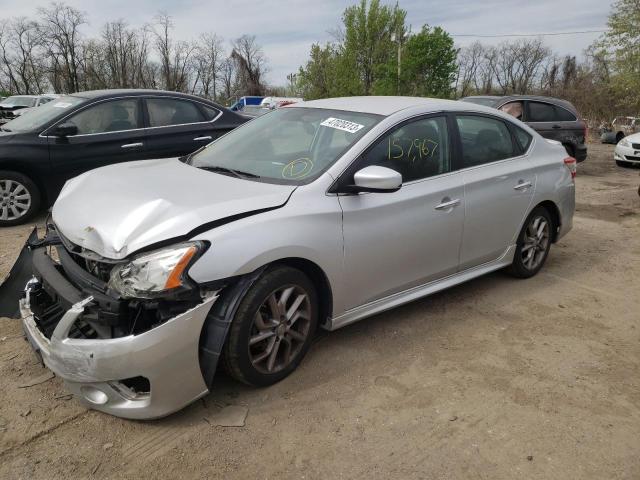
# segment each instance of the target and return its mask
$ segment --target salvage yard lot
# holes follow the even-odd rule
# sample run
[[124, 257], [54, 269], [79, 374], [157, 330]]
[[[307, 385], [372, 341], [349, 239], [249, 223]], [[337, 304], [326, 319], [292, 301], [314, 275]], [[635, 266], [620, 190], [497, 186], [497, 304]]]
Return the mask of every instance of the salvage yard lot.
[[[65, 394], [60, 379], [49, 379], [22, 337], [18, 320], [0, 320], [0, 478], [196, 478], [441, 478], [640, 479], [640, 199], [637, 193], [640, 170], [617, 168], [612, 160], [613, 146], [590, 144], [588, 160], [578, 166], [575, 229], [552, 248], [546, 265], [537, 277], [518, 281], [498, 272], [331, 333], [322, 332], [299, 369], [287, 379], [268, 389], [246, 388], [219, 374], [213, 393], [182, 411], [162, 420], [147, 422], [127, 421], [84, 409]], [[0, 230], [0, 275], [5, 275], [32, 227], [26, 226]], [[245, 427], [216, 427], [216, 413], [227, 405], [248, 407]]]

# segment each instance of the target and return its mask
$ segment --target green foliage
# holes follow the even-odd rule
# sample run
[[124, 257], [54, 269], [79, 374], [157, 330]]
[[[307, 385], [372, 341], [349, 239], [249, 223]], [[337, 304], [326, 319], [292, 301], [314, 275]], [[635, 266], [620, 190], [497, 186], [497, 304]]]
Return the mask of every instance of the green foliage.
[[[347, 8], [342, 15], [343, 26], [336, 42], [327, 44], [323, 47], [316, 44], [312, 45], [309, 62], [299, 70], [298, 87], [305, 98], [310, 99], [340, 96], [365, 95], [409, 95], [447, 97], [451, 96], [456, 67], [456, 52], [451, 37], [439, 27], [432, 29], [425, 25], [417, 35], [407, 35], [406, 21], [406, 11], [399, 8], [397, 4], [393, 7], [380, 4], [379, 0], [361, 0], [359, 4]], [[398, 77], [398, 49], [401, 57], [400, 73]]]
[[606, 55], [611, 65], [611, 86], [617, 95], [624, 99], [624, 103], [637, 112], [640, 108], [640, 0], [618, 0], [613, 6], [608, 21], [609, 30], [605, 33], [604, 38], [596, 45], [602, 55]]

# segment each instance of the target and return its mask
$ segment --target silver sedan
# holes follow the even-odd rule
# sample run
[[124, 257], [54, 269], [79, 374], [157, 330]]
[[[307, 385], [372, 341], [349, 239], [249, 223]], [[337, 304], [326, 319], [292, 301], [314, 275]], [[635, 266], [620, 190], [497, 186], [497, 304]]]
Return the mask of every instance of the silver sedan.
[[26, 335], [46, 365], [65, 380], [66, 387], [89, 407], [127, 418], [155, 418], [178, 410], [211, 390], [219, 359], [235, 379], [256, 386], [267, 386], [288, 377], [302, 361], [318, 328], [332, 330], [503, 267], [519, 278], [533, 277], [543, 266], [551, 245], [572, 229], [575, 163], [559, 143], [545, 139], [515, 118], [490, 108], [455, 101], [394, 97], [356, 97], [304, 102], [258, 117], [188, 157], [111, 165], [69, 180], [55, 205], [44, 243], [32, 244], [34, 275], [20, 304]]

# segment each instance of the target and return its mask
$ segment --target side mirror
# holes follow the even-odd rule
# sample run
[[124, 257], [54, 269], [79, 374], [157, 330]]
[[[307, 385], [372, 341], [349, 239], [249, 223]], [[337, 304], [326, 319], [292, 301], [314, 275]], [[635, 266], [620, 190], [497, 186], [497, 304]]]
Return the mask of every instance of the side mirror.
[[69, 123], [62, 123], [54, 128], [51, 133], [53, 136], [62, 137], [62, 138], [75, 135], [78, 133], [78, 128], [76, 125]]
[[378, 166], [369, 166], [357, 171], [354, 175], [354, 184], [350, 190], [354, 192], [394, 192], [399, 190], [402, 185], [402, 175], [396, 171], [386, 167]]

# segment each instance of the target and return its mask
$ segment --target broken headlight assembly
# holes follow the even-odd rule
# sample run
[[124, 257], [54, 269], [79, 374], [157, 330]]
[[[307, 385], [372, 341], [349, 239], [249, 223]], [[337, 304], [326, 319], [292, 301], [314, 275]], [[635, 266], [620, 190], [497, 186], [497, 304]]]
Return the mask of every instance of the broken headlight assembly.
[[155, 298], [173, 291], [186, 290], [192, 288], [193, 282], [187, 278], [187, 270], [204, 251], [206, 247], [205, 242], [187, 242], [135, 256], [129, 261], [114, 267], [111, 273], [108, 286], [125, 298]]

